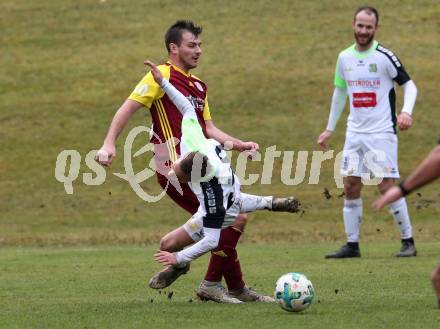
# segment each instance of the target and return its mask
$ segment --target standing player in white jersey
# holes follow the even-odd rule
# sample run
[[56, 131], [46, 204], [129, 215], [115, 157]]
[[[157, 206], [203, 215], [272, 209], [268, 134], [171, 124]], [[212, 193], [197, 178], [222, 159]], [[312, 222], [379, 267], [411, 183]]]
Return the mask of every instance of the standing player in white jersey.
[[[325, 256], [330, 258], [360, 257], [359, 234], [362, 215], [361, 189], [363, 184], [361, 179], [375, 177], [382, 181], [377, 186], [381, 195], [393, 186], [395, 179], [399, 178], [397, 155], [398, 145], [396, 123], [402, 132], [412, 126], [412, 113], [417, 93], [416, 86], [410, 78], [397, 56], [373, 39], [378, 26], [379, 14], [374, 7], [364, 6], [355, 10], [353, 25], [355, 44], [340, 53], [337, 62], [334, 81], [335, 85], [327, 128], [319, 137], [317, 142], [323, 149], [327, 149], [327, 140], [331, 137], [349, 95], [350, 108], [341, 167], [343, 177], [345, 196], [343, 214], [347, 243], [339, 250]], [[402, 243], [400, 251], [394, 255], [400, 257], [416, 256], [417, 252], [414, 243], [409, 215], [405, 199], [403, 197], [389, 205], [389, 210], [400, 230]], [[395, 95], [394, 82], [402, 86], [404, 94], [404, 104], [400, 113], [396, 118], [395, 109]]]
[[[151, 67], [151, 73], [155, 80], [182, 114], [182, 137], [180, 143], [181, 156], [173, 165], [168, 175], [169, 180], [177, 180], [182, 183], [187, 183], [199, 201], [199, 208], [189, 221], [181, 227], [195, 243], [187, 248], [173, 253], [160, 249], [155, 255], [155, 259], [164, 265], [184, 267], [191, 261], [216, 248], [219, 242], [221, 230], [233, 224], [239, 214], [265, 209], [275, 211], [298, 212], [300, 204], [295, 198], [275, 198], [271, 196], [259, 196], [241, 193], [239, 179], [233, 172], [227, 156], [220, 143], [212, 139], [207, 139], [204, 134], [199, 122], [194, 108], [190, 101], [167, 80], [163, 76], [159, 69], [150, 61], [144, 62]], [[229, 303], [239, 303], [243, 301], [251, 301], [274, 302], [272, 297], [254, 294], [256, 298], [242, 298], [243, 292], [248, 295], [253, 293], [245, 286], [235, 291], [229, 291]], [[220, 282], [208, 282], [204, 280], [197, 292], [198, 296], [203, 299], [210, 299], [216, 301], [211, 293], [205, 293], [206, 287], [212, 284], [220, 286]], [[155, 281], [161, 281], [161, 271], [151, 279]], [[185, 246], [188, 239], [181, 241], [176, 241], [177, 246]]]

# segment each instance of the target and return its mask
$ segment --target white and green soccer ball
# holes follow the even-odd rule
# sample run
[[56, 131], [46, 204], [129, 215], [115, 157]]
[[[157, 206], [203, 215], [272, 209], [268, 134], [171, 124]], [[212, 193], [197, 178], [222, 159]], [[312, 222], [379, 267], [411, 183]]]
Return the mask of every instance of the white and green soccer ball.
[[315, 292], [312, 284], [304, 274], [292, 272], [283, 275], [277, 280], [274, 295], [274, 297], [278, 304], [285, 310], [291, 312], [299, 312], [304, 310], [310, 306], [315, 296]]

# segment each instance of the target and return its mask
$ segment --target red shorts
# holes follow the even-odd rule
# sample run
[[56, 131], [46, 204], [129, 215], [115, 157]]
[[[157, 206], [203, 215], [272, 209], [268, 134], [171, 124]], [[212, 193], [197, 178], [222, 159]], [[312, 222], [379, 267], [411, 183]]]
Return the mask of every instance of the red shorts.
[[[182, 208], [189, 212], [191, 215], [195, 213], [199, 206], [199, 201], [190, 188], [187, 184], [180, 183], [181, 187], [182, 187], [183, 195], [178, 192], [172, 184], [168, 184], [166, 192], [169, 197]], [[167, 181], [168, 181], [166, 177], [156, 172], [156, 175], [158, 182], [163, 189], [165, 189], [167, 185]]]

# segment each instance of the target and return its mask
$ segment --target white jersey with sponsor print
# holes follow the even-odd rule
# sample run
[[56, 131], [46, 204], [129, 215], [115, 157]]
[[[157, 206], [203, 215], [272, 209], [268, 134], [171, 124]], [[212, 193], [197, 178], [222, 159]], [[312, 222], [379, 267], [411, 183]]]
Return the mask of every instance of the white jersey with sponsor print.
[[369, 50], [362, 52], [357, 51], [354, 44], [340, 53], [338, 59], [335, 72], [335, 78], [334, 82], [336, 87], [347, 90], [349, 96], [350, 106], [350, 112], [347, 125], [347, 131], [359, 133], [380, 133], [387, 132], [396, 133], [395, 95], [394, 82], [397, 82], [400, 86], [411, 79], [405, 70], [402, 64], [395, 54], [374, 41], [374, 43]]

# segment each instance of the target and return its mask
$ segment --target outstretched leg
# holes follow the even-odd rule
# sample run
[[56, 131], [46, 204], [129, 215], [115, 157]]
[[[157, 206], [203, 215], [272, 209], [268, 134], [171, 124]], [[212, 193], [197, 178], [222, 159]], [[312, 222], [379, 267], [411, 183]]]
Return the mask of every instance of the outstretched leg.
[[283, 212], [293, 212], [291, 213], [299, 212], [301, 208], [301, 204], [296, 198], [292, 197], [283, 198], [279, 197], [267, 196], [260, 196], [243, 193], [240, 194], [241, 204], [241, 212], [252, 212], [258, 210], [267, 210]]

